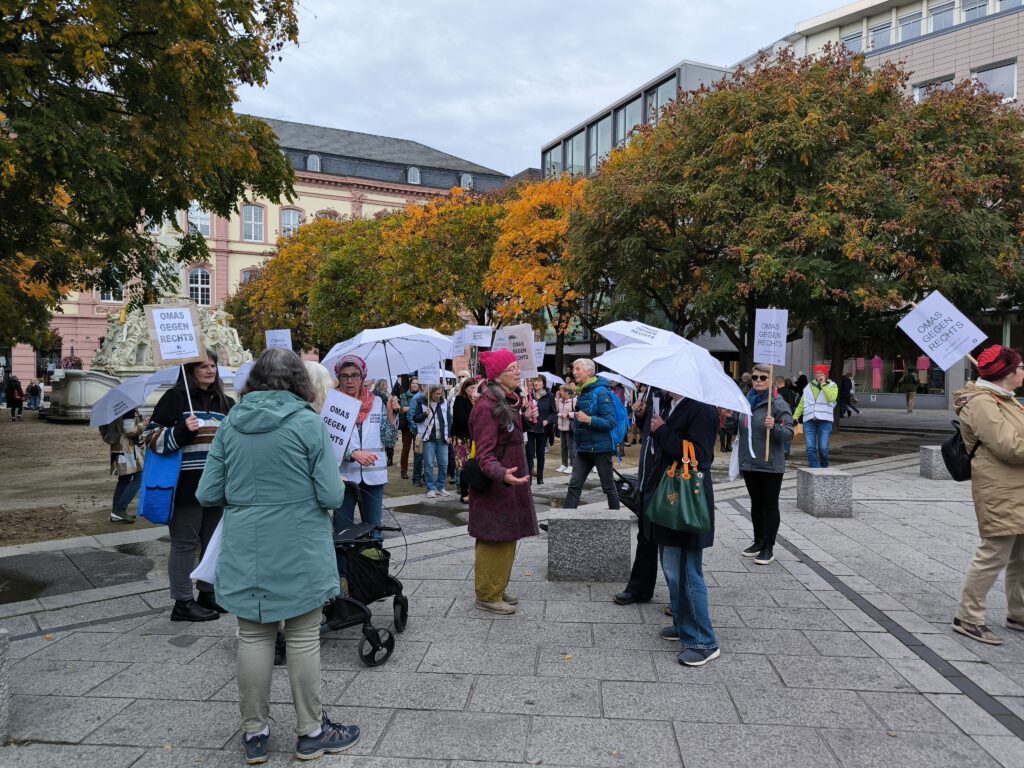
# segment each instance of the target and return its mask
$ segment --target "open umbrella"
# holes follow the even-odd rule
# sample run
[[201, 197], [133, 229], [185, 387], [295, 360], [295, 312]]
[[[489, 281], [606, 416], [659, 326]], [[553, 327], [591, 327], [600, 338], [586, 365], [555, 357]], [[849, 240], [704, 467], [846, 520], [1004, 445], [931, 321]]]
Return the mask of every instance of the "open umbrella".
[[540, 371], [538, 375], [544, 378], [549, 388], [557, 384], [564, 384], [566, 380], [556, 375], [548, 372]]
[[452, 344], [451, 338], [431, 329], [420, 328], [404, 323], [384, 328], [364, 330], [352, 338], [334, 345], [321, 362], [330, 372], [344, 355], [356, 355], [366, 361], [368, 378], [390, 378], [394, 375], [415, 371], [422, 367], [443, 361], [450, 356]]
[[254, 362], [248, 362], [241, 365], [234, 373], [233, 385], [236, 393], [241, 393], [245, 386], [249, 374], [254, 366]]
[[702, 402], [747, 414], [751, 413], [749, 402], [737, 385], [723, 370], [720, 363], [706, 350], [690, 342], [685, 344], [655, 345], [635, 343], [617, 347], [595, 359], [596, 362], [634, 380]]
[[620, 320], [607, 324], [596, 329], [596, 332], [608, 340], [615, 347], [632, 344], [665, 345], [679, 341], [692, 343], [669, 331], [637, 321], [630, 321]]
[[622, 384], [625, 388], [635, 390], [637, 389], [636, 384], [626, 377], [614, 373], [602, 372], [599, 375], [607, 380]]
[[126, 379], [101, 397], [91, 408], [90, 427], [98, 427], [110, 423], [143, 404], [152, 389], [148, 387], [150, 375], [144, 375]]
[[[161, 369], [150, 375], [149, 380], [150, 392], [164, 385], [173, 386], [178, 380], [182, 366], [172, 366]], [[218, 366], [218, 372], [219, 376], [222, 380], [229, 381], [233, 379], [235, 374], [231, 369], [224, 366]]]

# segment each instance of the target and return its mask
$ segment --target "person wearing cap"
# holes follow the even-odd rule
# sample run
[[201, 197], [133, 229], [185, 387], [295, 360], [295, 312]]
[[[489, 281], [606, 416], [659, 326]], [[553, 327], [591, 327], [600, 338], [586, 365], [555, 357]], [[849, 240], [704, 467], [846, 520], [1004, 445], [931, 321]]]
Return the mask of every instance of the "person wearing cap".
[[813, 380], [807, 384], [802, 393], [801, 399], [792, 417], [797, 421], [802, 420], [809, 468], [827, 468], [829, 464], [829, 440], [834, 420], [834, 411], [839, 395], [839, 386], [828, 378], [829, 365], [814, 365], [813, 370]]
[[523, 420], [537, 420], [536, 406], [527, 402], [519, 390], [520, 370], [516, 357], [506, 349], [480, 353], [480, 361], [485, 370], [486, 380], [479, 385], [479, 396], [470, 415], [470, 433], [476, 448], [475, 456], [481, 473], [491, 481], [485, 489], [470, 488], [468, 533], [475, 539], [475, 605], [479, 610], [506, 615], [515, 613], [518, 599], [507, 592], [518, 539], [539, 535], [524, 447]]
[[341, 392], [360, 401], [360, 409], [351, 438], [340, 465], [340, 474], [345, 486], [344, 498], [334, 517], [334, 529], [336, 534], [354, 521], [354, 511], [358, 503], [361, 521], [377, 526], [381, 525], [384, 486], [387, 482], [387, 465], [386, 450], [394, 446], [397, 440], [397, 414], [400, 408], [398, 399], [391, 395], [386, 407], [381, 399], [365, 386], [367, 368], [364, 359], [354, 355], [346, 355], [334, 366]]
[[953, 626], [955, 632], [989, 645], [1001, 645], [1004, 640], [986, 626], [987, 595], [1000, 573], [1005, 570], [1005, 591], [1007, 602], [1006, 628], [1024, 633], [1024, 506], [1020, 503], [1024, 490], [1024, 409], [1014, 397], [1014, 391], [1024, 383], [1024, 366], [1021, 354], [1011, 348], [995, 345], [984, 350], [978, 357], [979, 378], [954, 394], [954, 407], [960, 419], [960, 430], [966, 449], [974, 454], [971, 463], [971, 489], [981, 541], [968, 568]]

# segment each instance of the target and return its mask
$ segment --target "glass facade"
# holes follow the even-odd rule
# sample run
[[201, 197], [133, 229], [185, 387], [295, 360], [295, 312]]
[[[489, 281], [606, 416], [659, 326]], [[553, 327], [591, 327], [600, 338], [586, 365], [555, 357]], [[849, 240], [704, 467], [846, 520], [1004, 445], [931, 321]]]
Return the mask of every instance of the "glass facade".
[[998, 10], [1002, 11], [1007, 9], [1019, 7], [1024, 4], [1024, 0], [999, 0], [998, 6]]
[[556, 178], [560, 176], [562, 172], [562, 147], [559, 145], [550, 149], [543, 154], [542, 161], [542, 170], [545, 178]]
[[929, 17], [930, 21], [930, 31], [933, 32], [939, 31], [953, 26], [954, 20], [955, 2], [949, 2], [936, 5], [930, 9]]
[[675, 98], [677, 89], [675, 76], [647, 92], [646, 96], [647, 100], [647, 108], [648, 122], [653, 125], [657, 123], [661, 111], [667, 103]]
[[628, 138], [632, 131], [642, 123], [642, 97], [638, 97], [615, 111], [615, 138], [616, 146], [623, 144]]
[[868, 37], [869, 45], [869, 49], [873, 50], [887, 46], [891, 44], [891, 24], [886, 23], [869, 29]]
[[847, 35], [842, 38], [842, 42], [849, 51], [853, 53], [860, 53], [863, 48], [863, 35], [859, 32], [853, 34]]
[[1016, 99], [1016, 63], [1010, 63], [974, 72], [973, 76], [991, 92], [1001, 94], [1005, 100]]
[[595, 173], [599, 165], [610, 153], [612, 142], [611, 138], [612, 120], [610, 114], [588, 128], [588, 173]]
[[565, 141], [565, 171], [573, 175], [581, 175], [585, 173], [585, 133], [581, 131]]
[[922, 14], [919, 12], [906, 15], [898, 19], [898, 37], [899, 41], [907, 41], [919, 37], [922, 33]]
[[962, 20], [965, 22], [985, 17], [987, 13], [988, 0], [963, 0], [962, 7]]

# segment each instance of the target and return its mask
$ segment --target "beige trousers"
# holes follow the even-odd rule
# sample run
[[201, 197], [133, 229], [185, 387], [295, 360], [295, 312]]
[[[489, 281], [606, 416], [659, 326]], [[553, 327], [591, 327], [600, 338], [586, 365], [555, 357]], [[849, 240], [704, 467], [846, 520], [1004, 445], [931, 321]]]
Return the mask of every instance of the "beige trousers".
[[[261, 624], [238, 617], [237, 679], [243, 728], [246, 733], [261, 732], [269, 723], [271, 680], [278, 622]], [[318, 608], [305, 614], [286, 620], [284, 629], [287, 643], [287, 668], [296, 715], [296, 735], [301, 736], [312, 732], [320, 727], [322, 716], [320, 692], [320, 627], [321, 609]]]
[[501, 600], [509, 582], [516, 551], [516, 542], [488, 542], [477, 540], [475, 551], [475, 591], [477, 600], [487, 602], [497, 602]]
[[975, 553], [967, 573], [956, 617], [963, 622], [974, 624], [986, 624], [987, 595], [1000, 573], [1005, 569], [1005, 586], [1008, 608], [1008, 616], [1014, 620], [1024, 622], [1024, 534], [983, 538]]

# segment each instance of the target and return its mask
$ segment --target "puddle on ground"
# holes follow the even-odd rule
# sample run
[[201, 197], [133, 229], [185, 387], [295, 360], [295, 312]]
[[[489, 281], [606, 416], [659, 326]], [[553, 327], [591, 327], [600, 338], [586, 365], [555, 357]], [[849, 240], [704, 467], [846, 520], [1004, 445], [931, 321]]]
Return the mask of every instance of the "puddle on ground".
[[16, 579], [0, 576], [0, 604], [9, 604], [33, 599], [43, 592], [46, 587], [45, 583], [32, 580]]
[[403, 505], [394, 509], [389, 509], [390, 512], [401, 514], [413, 514], [430, 517], [446, 521], [451, 525], [464, 525], [465, 523], [458, 518], [459, 513], [464, 512], [469, 508], [464, 505], [460, 505], [461, 508], [455, 508], [426, 503], [420, 504]]
[[149, 557], [154, 548], [161, 552], [166, 551], [166, 547], [159, 545], [155, 542], [141, 542], [137, 543], [132, 543], [117, 545], [111, 548], [122, 554], [145, 557]]

